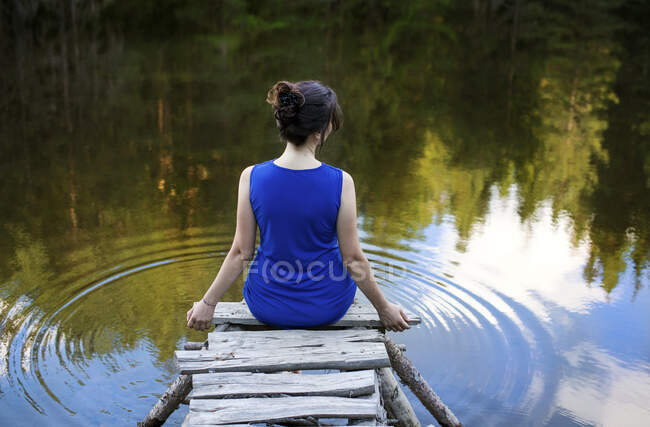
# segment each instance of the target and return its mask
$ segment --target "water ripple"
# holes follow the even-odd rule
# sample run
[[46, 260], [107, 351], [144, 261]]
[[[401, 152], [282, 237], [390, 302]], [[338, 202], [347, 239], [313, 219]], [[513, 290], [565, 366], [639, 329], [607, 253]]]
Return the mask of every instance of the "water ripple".
[[[147, 411], [177, 373], [171, 357], [184, 340], [198, 340], [205, 335], [185, 329], [184, 314], [191, 302], [207, 288], [231, 245], [227, 236], [202, 231], [178, 240], [164, 236], [140, 238], [133, 247], [125, 241], [113, 246], [115, 257], [101, 262], [81, 249], [61, 262], [61, 274], [49, 283], [36, 286], [25, 296], [4, 295], [0, 302], [0, 353], [5, 356], [0, 367], [0, 399], [11, 405], [29, 405], [37, 423], [37, 414], [91, 424], [99, 419], [108, 424], [135, 422]], [[383, 248], [364, 242], [364, 250], [372, 264], [376, 279], [389, 299], [420, 315], [422, 323], [405, 334], [391, 334], [397, 342], [407, 344], [407, 355], [446, 402], [451, 402], [456, 413], [468, 425], [522, 424], [528, 419], [546, 419], [563, 385], [559, 367], [567, 366], [546, 324], [546, 317], [530, 307], [543, 305], [547, 311], [561, 310], [541, 295], [530, 294], [533, 303], [512, 297], [493, 284], [471, 274], [454, 258], [455, 253], [444, 253], [421, 243]], [[241, 299], [241, 281], [225, 299]], [[581, 421], [556, 412], [554, 416], [578, 425]], [[426, 413], [407, 390], [420, 416], [426, 419]], [[573, 364], [589, 364], [580, 355]], [[175, 422], [181, 421], [182, 411], [177, 411]]]

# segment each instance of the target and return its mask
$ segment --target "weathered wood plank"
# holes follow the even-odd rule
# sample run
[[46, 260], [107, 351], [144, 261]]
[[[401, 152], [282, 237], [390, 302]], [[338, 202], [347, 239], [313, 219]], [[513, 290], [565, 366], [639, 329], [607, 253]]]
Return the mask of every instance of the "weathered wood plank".
[[[190, 424], [190, 413], [187, 413], [180, 427], [211, 427], [215, 425], [211, 424]], [[377, 427], [389, 427], [389, 424], [384, 425], [380, 425], [375, 423], [369, 422], [365, 423], [364, 420], [360, 420], [358, 424], [338, 425], [335, 427], [349, 427], [353, 425], [355, 426], [364, 425], [371, 425]], [[227, 424], [227, 427], [248, 427], [254, 424]]]
[[376, 409], [375, 416], [371, 419], [356, 419], [358, 420], [349, 419], [347, 424], [358, 426], [358, 425], [371, 426], [376, 426], [378, 422], [385, 425], [387, 422], [386, 412], [382, 404], [382, 399], [379, 387], [379, 380], [377, 374], [377, 370], [372, 370], [373, 378], [373, 394], [357, 397], [360, 399], [367, 399], [374, 402]]
[[292, 396], [267, 399], [263, 398], [223, 399], [193, 399], [190, 403], [190, 424], [217, 424], [263, 422], [277, 422], [289, 418], [315, 417], [340, 418], [348, 418], [353, 419], [375, 417], [377, 408], [375, 400], [326, 396]]
[[336, 345], [341, 343], [358, 342], [384, 342], [383, 334], [376, 330], [370, 329], [355, 329], [333, 330], [328, 331], [318, 330], [296, 329], [292, 330], [273, 330], [220, 332], [208, 334], [208, 350], [233, 351], [237, 349], [246, 349], [269, 350], [274, 350], [281, 347], [283, 348]]
[[[392, 424], [378, 424], [371, 421], [363, 420], [364, 419], [356, 421], [354, 424], [341, 425], [337, 425], [337, 427], [345, 427], [369, 425], [377, 427], [388, 427]], [[214, 424], [190, 424], [190, 413], [187, 413], [182, 423], [181, 427], [205, 427], [214, 426]], [[227, 424], [228, 427], [248, 427], [254, 424], [249, 424], [249, 423], [247, 424]]]
[[387, 355], [383, 343], [375, 342], [343, 342], [341, 343], [328, 343], [321, 345], [316, 345], [281, 347], [269, 349], [269, 346], [261, 345], [257, 347], [232, 347], [196, 350], [192, 351], [180, 350], [175, 350], [175, 358], [177, 363], [190, 362], [228, 362], [242, 360], [249, 360], [253, 363], [256, 358], [262, 359], [281, 357], [300, 357], [307, 361], [311, 357], [315, 360], [325, 360], [329, 356], [339, 359], [339, 354], [353, 359], [379, 355]]
[[[181, 402], [184, 402], [192, 387], [192, 380], [191, 376], [184, 375], [180, 375], [170, 386], [168, 390], [163, 395], [150, 411], [142, 422], [138, 423], [140, 427], [150, 427], [163, 425], [169, 416]], [[232, 327], [226, 323], [215, 328], [215, 331], [223, 331]]]
[[[218, 324], [229, 322], [233, 324], [250, 325], [264, 325], [253, 316], [245, 302], [220, 302], [216, 307], [214, 312], [213, 323]], [[337, 327], [365, 326], [370, 327], [382, 327], [378, 314], [371, 304], [353, 303], [346, 314], [338, 321], [328, 326]], [[409, 320], [409, 324], [414, 325], [421, 323], [421, 318], [416, 314], [404, 308], [405, 312]]]
[[294, 330], [228, 331], [209, 334], [209, 349], [190, 351], [179, 350], [175, 352], [175, 360], [182, 373], [220, 372], [229, 371], [246, 371], [269, 372], [281, 370], [310, 369], [367, 369], [388, 366], [388, 358], [383, 341], [383, 336], [379, 331], [368, 329], [327, 331], [298, 329]]
[[371, 419], [364, 419], [352, 420], [348, 420], [348, 425], [351, 426], [377, 426], [377, 421], [373, 418]]
[[272, 352], [265, 351], [245, 350], [226, 352], [207, 350], [185, 351], [178, 350], [174, 353], [177, 365], [183, 374], [192, 373], [240, 371], [267, 372], [304, 369], [371, 369], [389, 366], [389, 361], [383, 342], [352, 342], [340, 344], [336, 346], [283, 348], [277, 349]]
[[239, 372], [197, 374], [193, 375], [193, 384], [194, 388], [188, 397], [191, 399], [251, 397], [263, 395], [268, 396], [283, 394], [288, 395], [323, 395], [349, 397], [371, 394], [374, 392], [375, 375], [373, 370], [363, 370], [338, 373], [301, 375], [290, 373], [268, 374], [261, 373]]
[[374, 387], [374, 393], [370, 396], [375, 399], [377, 410], [376, 415], [376, 421], [382, 424], [387, 424], [387, 414], [384, 406], [380, 388], [380, 383], [378, 369], [373, 371]]
[[[181, 427], [212, 427], [215, 425], [213, 424], [194, 424], [190, 423], [190, 413], [187, 413], [181, 425]], [[244, 424], [229, 424], [226, 426], [231, 427], [248, 427], [252, 425], [248, 423]]]

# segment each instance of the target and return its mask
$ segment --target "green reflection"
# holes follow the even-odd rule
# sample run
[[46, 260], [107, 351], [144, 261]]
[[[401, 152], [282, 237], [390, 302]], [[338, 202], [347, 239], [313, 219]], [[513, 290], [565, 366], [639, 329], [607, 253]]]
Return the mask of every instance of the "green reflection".
[[[153, 1], [78, 4], [70, 1], [62, 10], [46, 3], [38, 6], [49, 12], [36, 18], [36, 9], [5, 6], [2, 66], [8, 73], [0, 85], [5, 94], [0, 121], [3, 202], [0, 208], [0, 279], [8, 302], [27, 292], [44, 312], [51, 313], [92, 284], [107, 278], [107, 269], [130, 267], [179, 256], [197, 244], [219, 253], [226, 250], [234, 230], [235, 187], [239, 173], [247, 165], [271, 158], [281, 150], [264, 95], [275, 80], [318, 78], [332, 85], [339, 94], [347, 120], [341, 132], [323, 147], [322, 158], [351, 172], [357, 184], [359, 209], [370, 240], [381, 246], [395, 246], [404, 238], [420, 238], [424, 228], [449, 214], [458, 233], [461, 252], [486, 214], [494, 185], [502, 194], [516, 185], [521, 221], [532, 220], [541, 203], [550, 199], [555, 217], [565, 213], [572, 219], [575, 244], [589, 238], [591, 255], [584, 276], [611, 292], [630, 261], [639, 279], [647, 265], [650, 246], [650, 172], [648, 70], [648, 38], [642, 27], [647, 6], [629, 2], [512, 2], [497, 9], [480, 0], [471, 8], [444, 2], [419, 1], [395, 3], [347, 1], [340, 4], [316, 2]], [[178, 314], [203, 292], [218, 270], [218, 262], [205, 262], [168, 283], [171, 266], [136, 274], [118, 282], [119, 292], [100, 287], [72, 314], [72, 327], [110, 324], [122, 347], [133, 346], [143, 330], [167, 359], [186, 330]], [[241, 288], [234, 287], [228, 298], [237, 299]], [[95, 346], [94, 351], [110, 351], [111, 345]]]

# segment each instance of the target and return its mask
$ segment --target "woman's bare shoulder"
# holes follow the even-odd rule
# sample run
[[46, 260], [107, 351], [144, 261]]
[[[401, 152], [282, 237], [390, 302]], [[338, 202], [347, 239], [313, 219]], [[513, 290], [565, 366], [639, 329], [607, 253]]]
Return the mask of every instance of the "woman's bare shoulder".
[[344, 187], [349, 186], [354, 186], [354, 181], [351, 175], [346, 171], [342, 169], [341, 168], [343, 184]]
[[246, 178], [250, 177], [251, 172], [255, 165], [256, 164], [254, 164], [246, 167], [242, 170], [241, 175], [242, 178]]
[[239, 179], [240, 185], [248, 186], [247, 185], [250, 181], [250, 179], [251, 173], [255, 165], [250, 165], [245, 168], [242, 171], [240, 175], [240, 181]]

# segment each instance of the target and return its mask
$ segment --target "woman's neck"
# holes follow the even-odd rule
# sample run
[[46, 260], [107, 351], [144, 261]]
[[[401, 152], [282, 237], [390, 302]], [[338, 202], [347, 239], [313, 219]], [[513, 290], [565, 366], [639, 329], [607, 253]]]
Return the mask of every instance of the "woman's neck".
[[284, 152], [278, 157], [277, 162], [279, 165], [297, 169], [300, 168], [305, 168], [316, 167], [320, 165], [320, 163], [315, 156], [315, 145], [307, 142], [299, 146], [291, 143], [287, 142]]

